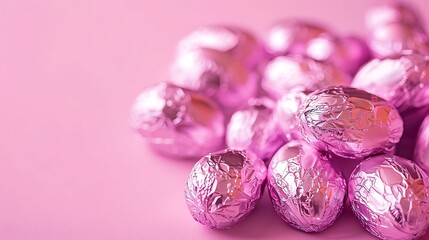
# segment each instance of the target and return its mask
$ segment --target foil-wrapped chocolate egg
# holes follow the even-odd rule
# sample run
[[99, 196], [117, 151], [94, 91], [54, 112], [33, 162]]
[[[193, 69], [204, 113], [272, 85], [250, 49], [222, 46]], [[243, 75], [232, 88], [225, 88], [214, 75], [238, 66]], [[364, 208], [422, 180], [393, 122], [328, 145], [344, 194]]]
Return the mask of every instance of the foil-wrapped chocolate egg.
[[292, 56], [280, 56], [273, 59], [267, 64], [263, 73], [262, 84], [263, 89], [274, 98], [277, 99], [284, 94], [294, 90], [309, 91], [313, 91], [324, 87], [336, 85], [347, 85], [350, 81], [348, 75], [339, 68], [332, 64], [327, 62], [322, 62], [305, 57], [296, 55]]
[[266, 44], [267, 52], [274, 56], [280, 56], [290, 54], [302, 55], [320, 61], [326, 61], [331, 62], [350, 74], [354, 74], [360, 66], [370, 58], [370, 52], [368, 47], [365, 42], [358, 38], [353, 36], [339, 37], [334, 34], [324, 27], [320, 25], [301, 21], [286, 21], [276, 25], [270, 30]]
[[367, 27], [371, 30], [385, 25], [391, 23], [396, 23], [400, 22], [417, 26], [422, 26], [422, 22], [416, 11], [412, 7], [408, 5], [403, 2], [391, 2], [393, 3], [380, 5], [372, 8], [367, 11], [365, 15], [365, 20]]
[[429, 57], [427, 56], [415, 53], [409, 53], [382, 59], [374, 59], [364, 66], [355, 77], [352, 83], [353, 87], [362, 89], [377, 95], [390, 102], [398, 109], [402, 110], [410, 106], [419, 107], [429, 103], [429, 87], [427, 86], [429, 82]]
[[280, 215], [282, 219], [296, 228], [306, 232], [319, 232], [332, 225], [340, 214], [345, 201], [346, 187], [346, 182], [342, 175], [333, 168], [325, 156], [303, 140], [294, 140], [281, 147], [276, 153], [272, 159], [268, 169], [267, 181], [268, 189], [275, 211]]
[[267, 98], [250, 99], [248, 106], [243, 109], [238, 111], [233, 114], [227, 128], [226, 135], [226, 142], [229, 148], [241, 150], [247, 150], [253, 152], [261, 159], [265, 161], [268, 161], [279, 147], [285, 143], [286, 139], [273, 116], [274, 102]]
[[[368, 46], [365, 41], [355, 36], [347, 36], [340, 38], [336, 41], [334, 50], [328, 58], [320, 60], [325, 60], [333, 63], [344, 71], [354, 76], [361, 66], [371, 59], [372, 55], [370, 50]], [[316, 48], [315, 51], [322, 51]], [[310, 54], [307, 55], [311, 56]]]
[[261, 195], [264, 182], [266, 178], [266, 168], [263, 161], [250, 152], [226, 149], [218, 152], [209, 154], [198, 161], [192, 169], [185, 187], [185, 196], [187, 205], [190, 212], [194, 219], [202, 224], [215, 229], [223, 229], [228, 228], [240, 221], [252, 211]]
[[410, 50], [427, 54], [429, 51], [429, 38], [425, 32], [420, 28], [414, 25], [400, 22], [389, 23], [372, 30], [369, 36], [369, 46], [373, 53], [377, 57], [386, 57], [399, 54], [404, 51]]
[[425, 172], [429, 174], [429, 116], [426, 116], [424, 120], [420, 127], [416, 142], [416, 144], [414, 152], [414, 159], [415, 163], [419, 165]]
[[298, 115], [299, 127], [303, 137], [319, 150], [328, 151], [342, 157], [353, 158], [363, 158], [373, 154], [393, 151], [396, 143], [398, 143], [403, 133], [403, 122], [397, 110], [388, 102], [376, 96], [365, 91], [353, 88], [343, 87], [329, 87], [312, 93], [300, 107]]
[[222, 112], [215, 103], [203, 96], [194, 92], [166, 83], [159, 83], [143, 90], [136, 100], [132, 108], [131, 116], [132, 126], [156, 151], [167, 155], [181, 157], [200, 157], [208, 152], [218, 150], [222, 145], [225, 131], [224, 122], [224, 116]]
[[256, 66], [264, 56], [264, 51], [262, 46], [255, 36], [251, 33], [238, 27], [232, 26], [227, 26], [215, 25], [211, 26], [202, 27], [192, 32], [181, 41], [178, 46], [178, 52], [186, 51], [197, 48], [204, 48], [213, 49], [227, 54], [238, 59], [246, 64], [250, 69]]
[[359, 219], [362, 225], [371, 233], [381, 239], [396, 240], [414, 239], [423, 235], [429, 223], [429, 179], [427, 174], [419, 167], [414, 163], [409, 160], [393, 155], [378, 155], [380, 156], [371, 157], [359, 164], [353, 172], [350, 177], [348, 185], [348, 195], [353, 211]]
[[197, 91], [209, 97], [218, 103], [222, 108], [228, 112], [234, 111], [249, 99], [255, 95], [257, 88], [257, 80], [258, 76], [255, 72], [249, 71], [241, 61], [229, 55], [219, 51], [211, 49], [193, 49], [179, 54], [171, 67], [171, 82], [176, 85], [182, 87]]
[[297, 54], [302, 55], [307, 53], [308, 46], [311, 42], [318, 41], [321, 43], [325, 43], [330, 44], [330, 39], [334, 37], [327, 28], [318, 24], [308, 22], [300, 21], [285, 21], [277, 24], [272, 27], [268, 33], [268, 37], [266, 41], [266, 48], [267, 52], [274, 56], [278, 56], [288, 54]]
[[308, 95], [304, 92], [298, 91], [292, 91], [285, 94], [279, 99], [277, 100], [274, 113], [274, 118], [280, 128], [285, 136], [287, 140], [298, 139], [302, 138], [299, 132], [298, 127], [297, 115], [299, 107], [306, 99]]

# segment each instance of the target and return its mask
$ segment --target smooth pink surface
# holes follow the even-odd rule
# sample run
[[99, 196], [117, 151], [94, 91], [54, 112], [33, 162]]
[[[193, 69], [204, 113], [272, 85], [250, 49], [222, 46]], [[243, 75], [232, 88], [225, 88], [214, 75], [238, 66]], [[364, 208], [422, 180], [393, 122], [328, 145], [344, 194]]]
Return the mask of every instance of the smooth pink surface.
[[[95, 1], [79, 0], [62, 1], [46, 0], [37, 1], [1, 0], [0, 5], [0, 220], [0, 239], [16, 240], [63, 239], [226, 239], [374, 239], [359, 224], [348, 208], [332, 227], [320, 234], [305, 234], [291, 228], [276, 215], [266, 193], [256, 211], [246, 221], [227, 231], [212, 231], [195, 222], [187, 211], [183, 189], [193, 162], [159, 157], [138, 139], [129, 126], [129, 109], [142, 87], [165, 78], [168, 74], [167, 68], [178, 40], [196, 27], [212, 23], [239, 24], [261, 34], [265, 33], [273, 22], [281, 18], [298, 17], [323, 21], [342, 33], [364, 33], [363, 13], [365, 9], [380, 1], [327, 1], [311, 0], [290, 2], [281, 0], [247, 2], [241, 1], [160, 1], [153, 3], [144, 0], [122, 1], [99, 0]], [[427, 0], [412, 1], [418, 10], [427, 11], [429, 4]], [[429, 24], [429, 18], [422, 12], [425, 22]]]

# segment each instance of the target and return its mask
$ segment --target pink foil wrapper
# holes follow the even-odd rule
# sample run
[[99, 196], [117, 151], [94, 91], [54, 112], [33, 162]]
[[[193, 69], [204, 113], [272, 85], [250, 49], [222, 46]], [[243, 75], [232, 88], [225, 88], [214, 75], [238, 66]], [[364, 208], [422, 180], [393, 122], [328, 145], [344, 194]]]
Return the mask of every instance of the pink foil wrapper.
[[255, 72], [249, 71], [243, 63], [237, 59], [229, 55], [219, 51], [211, 49], [195, 49], [180, 53], [172, 65], [171, 70], [171, 82], [175, 85], [197, 91], [209, 97], [215, 101], [228, 113], [235, 111], [240, 106], [244, 104], [247, 100], [255, 95], [257, 88], [257, 82], [258, 76]]
[[233, 150], [228, 149], [218, 152], [209, 154], [198, 161], [192, 169], [185, 187], [185, 192], [186, 202], [190, 212], [194, 219], [202, 224], [215, 229], [223, 229], [231, 227], [250, 213], [254, 209], [257, 202], [261, 195], [264, 182], [266, 178], [266, 168], [263, 162], [253, 154], [245, 151]]
[[358, 165], [351, 175], [348, 186], [349, 193], [348, 195], [353, 210], [363, 226], [371, 233], [381, 239], [397, 240], [414, 239], [424, 234], [429, 222], [429, 180], [426, 173], [414, 163], [406, 159], [392, 155], [381, 155], [369, 158]]
[[370, 48], [375, 56], [380, 58], [385, 57], [396, 55], [408, 50], [428, 54], [429, 52], [429, 38], [425, 32], [419, 27], [415, 25], [402, 22], [392, 22], [394, 23], [389, 23], [372, 30], [368, 38]]
[[269, 160], [277, 150], [281, 146], [285, 143], [286, 139], [273, 116], [273, 112], [274, 102], [267, 98], [261, 98], [257, 99], [250, 99], [247, 107], [233, 114], [227, 128], [226, 135], [226, 142], [229, 148], [240, 150], [247, 150], [256, 154], [256, 156], [265, 161]]
[[429, 104], [429, 87], [427, 86], [429, 82], [429, 57], [415, 53], [405, 53], [401, 55], [380, 59], [375, 59], [371, 61], [362, 68], [355, 77], [352, 83], [353, 87], [362, 89], [377, 95], [390, 102], [401, 111], [409, 107], [419, 107]]
[[[371, 59], [372, 55], [370, 50], [365, 41], [355, 36], [348, 36], [338, 39], [335, 43], [335, 48], [331, 55], [328, 55], [328, 58], [324, 59], [319, 59], [331, 62], [352, 76], [354, 76], [359, 69], [363, 65]], [[321, 49], [315, 48], [315, 51], [320, 52], [323, 50]], [[311, 57], [313, 55], [307, 54]]]
[[429, 105], [424, 107], [414, 108], [408, 108], [407, 110], [400, 113], [402, 117], [404, 124], [404, 132], [399, 143], [396, 146], [395, 155], [408, 159], [415, 160], [414, 156], [415, 148], [418, 139], [417, 138], [419, 131], [425, 117], [429, 115]]
[[202, 27], [194, 31], [184, 38], [181, 41], [178, 46], [178, 52], [187, 51], [197, 48], [204, 48], [213, 49], [222, 52], [238, 59], [246, 64], [249, 68], [253, 68], [258, 65], [261, 60], [265, 55], [263, 47], [256, 37], [250, 32], [238, 27], [230, 26], [222, 26], [217, 25], [211, 26]]
[[331, 152], [339, 156], [349, 158], [363, 158], [373, 154], [393, 151], [396, 143], [398, 143], [403, 133], [403, 122], [397, 110], [388, 102], [380, 98], [365, 91], [353, 88], [341, 87], [329, 87], [312, 93], [301, 106], [298, 113], [299, 127], [303, 137], [319, 150]]
[[420, 127], [420, 128], [417, 139], [414, 154], [414, 159], [415, 163], [419, 165], [425, 172], [429, 174], [429, 117], [426, 117]]
[[291, 92], [284, 94], [276, 103], [274, 114], [274, 118], [280, 128], [287, 139], [288, 140], [296, 139], [300, 139], [301, 137], [298, 126], [297, 115], [300, 105], [306, 100], [308, 95], [306, 93], [299, 91], [291, 91]]
[[417, 26], [422, 26], [422, 22], [416, 11], [410, 6], [403, 2], [391, 2], [393, 3], [380, 5], [372, 8], [367, 11], [365, 17], [365, 21], [368, 28], [372, 30], [390, 23], [396, 23], [400, 22]]
[[371, 56], [369, 48], [364, 41], [354, 36], [338, 37], [323, 26], [317, 24], [300, 21], [287, 21], [275, 25], [270, 31], [266, 43], [267, 52], [274, 56], [280, 56], [288, 54], [293, 54], [305, 56], [320, 61], [326, 61], [334, 64], [350, 74], [355, 74], [359, 67], [369, 60]]
[[137, 98], [132, 108], [131, 119], [133, 128], [158, 152], [168, 155], [180, 157], [200, 157], [211, 151], [218, 150], [222, 145], [225, 131], [224, 120], [224, 115], [214, 102], [203, 96], [194, 92], [166, 83], [159, 83], [151, 87], [145, 88]]
[[267, 64], [263, 74], [262, 85], [263, 89], [274, 98], [277, 99], [283, 95], [293, 90], [308, 91], [312, 91], [329, 86], [338, 85], [347, 85], [350, 81], [348, 74], [347, 74], [339, 68], [330, 63], [317, 61], [306, 57], [296, 55], [294, 56], [284, 56], [276, 57]]
[[333, 224], [340, 214], [345, 201], [346, 187], [346, 181], [339, 172], [335, 171], [325, 156], [303, 140], [298, 140], [289, 142], [278, 150], [274, 156], [268, 168], [268, 173], [267, 177], [268, 189], [274, 208], [281, 218], [296, 228], [306, 232], [320, 232]]
[[330, 39], [334, 38], [334, 37], [327, 28], [318, 24], [301, 21], [284, 21], [273, 26], [270, 30], [267, 37], [266, 42], [266, 46], [267, 52], [274, 56], [279, 56], [287, 54], [297, 54], [302, 55], [306, 54], [308, 47], [312, 42], [316, 41], [320, 41], [320, 43], [325, 43], [330, 44]]

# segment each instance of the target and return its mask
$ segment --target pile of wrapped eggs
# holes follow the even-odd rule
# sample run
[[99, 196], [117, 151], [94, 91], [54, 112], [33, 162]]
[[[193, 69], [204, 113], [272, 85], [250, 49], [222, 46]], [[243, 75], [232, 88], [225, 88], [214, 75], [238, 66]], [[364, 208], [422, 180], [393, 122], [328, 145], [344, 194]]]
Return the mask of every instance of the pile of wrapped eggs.
[[[232, 26], [211, 26], [201, 28], [191, 33], [180, 42], [168, 81], [156, 84], [143, 90], [132, 107], [132, 125], [156, 152], [175, 158], [200, 159], [192, 169], [185, 187], [186, 203], [193, 218], [202, 224], [215, 229], [229, 228], [246, 217], [256, 207], [266, 185], [274, 209], [283, 220], [295, 228], [307, 232], [319, 232], [332, 225], [348, 201], [356, 216], [368, 231], [381, 239], [414, 239], [423, 235], [429, 224], [429, 119], [429, 111], [429, 39], [419, 18], [411, 7], [401, 2], [370, 8], [365, 18], [369, 33], [365, 41], [356, 36], [341, 36], [318, 24], [297, 20], [280, 22], [271, 28], [265, 40], [261, 41], [245, 30]], [[350, 172], [343, 165], [353, 165]]]

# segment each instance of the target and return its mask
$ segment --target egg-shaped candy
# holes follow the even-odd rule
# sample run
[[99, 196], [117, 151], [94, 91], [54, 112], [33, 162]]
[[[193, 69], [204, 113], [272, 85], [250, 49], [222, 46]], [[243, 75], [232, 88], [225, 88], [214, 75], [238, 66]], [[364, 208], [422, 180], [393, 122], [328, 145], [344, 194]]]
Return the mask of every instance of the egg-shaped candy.
[[287, 140], [298, 139], [302, 138], [299, 132], [298, 126], [297, 115], [299, 107], [306, 99], [308, 95], [307, 92], [296, 91], [292, 91], [285, 94], [279, 99], [277, 101], [275, 106], [274, 117], [275, 120], [285, 136]]
[[254, 35], [248, 31], [235, 26], [212, 25], [199, 28], [192, 32], [181, 40], [178, 46], [178, 52], [188, 51], [197, 48], [204, 48], [213, 49], [222, 52], [238, 59], [246, 64], [250, 68], [254, 68], [264, 57], [264, 51], [262, 45]]
[[378, 155], [367, 159], [359, 164], [353, 172], [350, 177], [348, 185], [348, 195], [353, 211], [359, 219], [362, 225], [372, 234], [381, 239], [392, 240], [400, 240], [415, 239], [424, 234], [429, 222], [429, 179], [427, 174], [419, 167], [414, 163], [409, 160], [393, 155]]
[[170, 81], [175, 85], [197, 91], [209, 97], [218, 103], [222, 109], [229, 113], [234, 111], [240, 106], [244, 104], [247, 100], [255, 95], [257, 88], [257, 81], [258, 75], [254, 72], [250, 71], [240, 60], [222, 52], [212, 49], [195, 49], [180, 53], [175, 60], [171, 68], [171, 76]]
[[171, 156], [188, 158], [189, 157], [200, 157], [204, 155], [208, 152], [218, 150], [222, 145], [225, 131], [224, 122], [224, 116], [222, 112], [216, 104], [208, 98], [194, 92], [166, 83], [159, 83], [143, 90], [137, 98], [132, 108], [131, 115], [132, 126], [156, 151]]
[[416, 142], [416, 144], [414, 152], [414, 159], [415, 163], [419, 165], [425, 172], [429, 174], [429, 116], [426, 116], [424, 120], [420, 127]]
[[281, 147], [276, 153], [272, 159], [268, 169], [267, 181], [269, 194], [273, 205], [276, 212], [280, 215], [282, 219], [296, 228], [306, 232], [320, 232], [333, 224], [340, 214], [343, 207], [346, 193], [346, 182], [342, 175], [333, 168], [325, 156], [303, 140], [294, 140]]
[[344, 85], [348, 84], [350, 80], [348, 75], [338, 67], [328, 62], [322, 62], [306, 57], [296, 55], [290, 56], [280, 56], [273, 59], [267, 64], [263, 73], [262, 84], [263, 89], [274, 98], [277, 99], [283, 95], [293, 90], [312, 91], [329, 86], [338, 85]]
[[258, 98], [249, 100], [248, 106], [234, 113], [227, 127], [226, 134], [226, 142], [229, 148], [241, 150], [247, 150], [256, 154], [256, 156], [265, 161], [268, 161], [279, 147], [285, 143], [286, 139], [278, 125], [273, 115], [274, 102], [267, 98]]
[[375, 56], [380, 58], [400, 54], [404, 51], [413, 51], [428, 54], [429, 52], [429, 37], [422, 29], [411, 24], [400, 22], [395, 22], [393, 23], [389, 23], [372, 30], [368, 37], [368, 43], [370, 48]]
[[306, 54], [309, 44], [314, 41], [322, 41], [329, 44], [330, 43], [329, 39], [334, 38], [334, 37], [327, 28], [319, 24], [301, 21], [288, 20], [290, 21], [283, 21], [276, 24], [270, 29], [266, 42], [266, 48], [267, 52], [274, 56], [279, 56], [287, 54], [297, 54], [302, 55]]
[[[335, 43], [335, 49], [328, 58], [324, 59], [319, 59], [331, 62], [352, 76], [354, 76], [359, 69], [363, 65], [371, 59], [372, 55], [370, 50], [366, 42], [362, 39], [358, 37], [354, 36], [346, 36], [338, 39]], [[313, 52], [321, 52], [321, 49], [312, 47], [314, 48]], [[306, 55], [312, 56], [313, 55], [308, 54]]]
[[352, 83], [353, 87], [362, 89], [377, 95], [390, 102], [401, 111], [411, 106], [417, 107], [425, 105], [429, 103], [429, 87], [427, 86], [429, 83], [429, 57], [421, 54], [408, 52], [400, 55], [379, 59], [374, 59], [359, 70]]
[[363, 158], [373, 154], [393, 151], [396, 143], [398, 143], [403, 133], [403, 122], [397, 110], [388, 102], [378, 97], [363, 90], [345, 87], [329, 87], [312, 93], [300, 107], [298, 115], [299, 127], [303, 137], [319, 150], [328, 151], [342, 157], [351, 158]]
[[369, 9], [365, 15], [365, 21], [368, 29], [372, 30], [376, 28], [381, 27], [390, 23], [397, 23], [399, 22], [414, 25], [419, 27], [422, 26], [422, 22], [416, 11], [409, 5], [404, 2], [390, 2], [392, 3], [379, 5]]
[[245, 151], [227, 149], [222, 151], [209, 154], [204, 157], [197, 162], [192, 169], [185, 187], [185, 196], [187, 205], [190, 212], [194, 219], [202, 224], [214, 229], [223, 229], [231, 227], [250, 213], [255, 208], [257, 201], [261, 196], [263, 184], [266, 178], [266, 168], [263, 161], [258, 158], [253, 154]]

